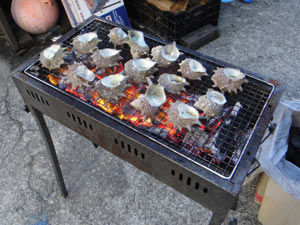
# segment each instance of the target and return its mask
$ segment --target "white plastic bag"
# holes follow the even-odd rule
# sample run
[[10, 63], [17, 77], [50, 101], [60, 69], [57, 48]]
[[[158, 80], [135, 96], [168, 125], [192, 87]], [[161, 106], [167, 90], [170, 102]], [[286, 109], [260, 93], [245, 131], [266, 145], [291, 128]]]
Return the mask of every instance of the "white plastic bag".
[[277, 127], [272, 135], [266, 139], [266, 140], [261, 146], [261, 151], [258, 160], [262, 168], [266, 174], [282, 187], [282, 189], [291, 195], [295, 198], [300, 200], [300, 168], [285, 159], [285, 155], [288, 149], [288, 141], [289, 133], [292, 123], [294, 127], [300, 127], [300, 100], [292, 100], [294, 101], [281, 102], [279, 103], [275, 112], [273, 122], [277, 124]]

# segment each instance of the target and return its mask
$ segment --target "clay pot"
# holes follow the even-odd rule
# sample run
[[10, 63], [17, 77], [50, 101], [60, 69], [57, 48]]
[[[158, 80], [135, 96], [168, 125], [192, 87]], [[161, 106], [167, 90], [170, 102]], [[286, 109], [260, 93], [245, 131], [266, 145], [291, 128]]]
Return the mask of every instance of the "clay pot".
[[41, 34], [46, 32], [54, 26], [57, 22], [59, 15], [59, 9], [56, 0], [13, 0], [11, 6], [11, 12], [14, 19], [17, 24], [24, 30], [30, 33], [35, 34]]

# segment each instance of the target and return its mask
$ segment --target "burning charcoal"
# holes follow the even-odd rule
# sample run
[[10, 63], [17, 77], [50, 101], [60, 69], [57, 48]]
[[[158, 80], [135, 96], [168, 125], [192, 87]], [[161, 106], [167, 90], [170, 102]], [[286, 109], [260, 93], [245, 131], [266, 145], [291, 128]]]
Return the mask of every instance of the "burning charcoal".
[[131, 103], [131, 104], [136, 110], [141, 111], [142, 115], [145, 115], [144, 120], [155, 114], [159, 107], [167, 101], [163, 86], [158, 85], [154, 85], [151, 81], [149, 77], [148, 79], [149, 86], [147, 89], [146, 94], [144, 94], [140, 95], [137, 99], [132, 102]]
[[90, 82], [92, 82], [95, 78], [95, 74], [84, 65], [80, 63], [76, 63], [72, 65], [70, 65], [68, 70], [66, 80], [65, 78], [64, 83], [65, 85], [72, 84], [72, 90], [73, 90], [77, 87], [84, 91], [88, 88], [90, 87]]
[[223, 92], [230, 92], [228, 93], [234, 92], [236, 95], [238, 90], [242, 91], [242, 84], [247, 83], [248, 83], [248, 80], [246, 79], [244, 74], [239, 70], [231, 68], [216, 68], [218, 69], [214, 71], [214, 75], [210, 78], [214, 83], [213, 87], [217, 87]]
[[109, 37], [109, 41], [113, 43], [115, 48], [116, 48], [117, 45], [122, 45], [126, 43], [128, 39], [128, 35], [120, 28], [116, 27], [112, 29], [111, 29], [108, 35]]
[[130, 47], [130, 52], [132, 56], [132, 58], [139, 58], [141, 57], [149, 54], [149, 47], [146, 43], [144, 39], [144, 35], [143, 32], [135, 30], [130, 30], [128, 33], [128, 38], [127, 43]]
[[184, 87], [184, 86], [189, 85], [185, 78], [173, 74], [169, 74], [165, 73], [159, 76], [158, 83], [171, 93], [176, 94], [180, 94], [181, 91], [186, 91]]
[[112, 49], [108, 48], [106, 48], [97, 51], [93, 53], [92, 57], [93, 65], [94, 63], [97, 67], [98, 68], [102, 68], [100, 69], [104, 70], [111, 67], [116, 66], [119, 64], [118, 61], [123, 59], [120, 55], [121, 50]]
[[65, 63], [64, 62], [64, 58], [66, 55], [65, 51], [64, 53], [64, 48], [63, 48], [58, 44], [54, 44], [44, 50], [40, 55], [39, 59], [43, 67], [47, 68], [47, 69], [51, 70], [55, 69], [60, 68], [61, 64]]
[[110, 75], [103, 78], [96, 83], [95, 88], [95, 89], [99, 96], [100, 97], [104, 99], [109, 101], [113, 99], [118, 101], [119, 96], [123, 96], [126, 97], [126, 96], [123, 92], [125, 89], [131, 86], [130, 84], [127, 84], [127, 81], [128, 77], [121, 74], [117, 74], [113, 75]]
[[125, 67], [124, 70], [125, 74], [129, 76], [130, 80], [131, 80], [136, 83], [148, 82], [147, 81], [146, 77], [153, 77], [153, 73], [158, 69], [154, 67], [156, 63], [149, 58], [139, 58], [137, 59], [132, 59], [125, 63]]
[[152, 58], [156, 63], [157, 61], [158, 66], [163, 67], [167, 67], [171, 64], [177, 61], [177, 60], [180, 55], [180, 53], [177, 47], [176, 46], [176, 42], [173, 42], [173, 43], [163, 46], [160, 45], [156, 47], [152, 48], [151, 52]]
[[208, 134], [197, 127], [192, 127], [191, 131], [186, 133], [186, 134], [183, 140], [184, 145], [189, 145], [199, 149], [203, 147], [205, 147], [205, 145], [209, 137], [209, 135]]
[[181, 130], [183, 128], [187, 128], [189, 132], [190, 130], [191, 132], [191, 126], [194, 124], [202, 125], [200, 121], [199, 120], [200, 116], [198, 112], [195, 108], [184, 103], [179, 101], [174, 102], [176, 103], [171, 103], [171, 106], [167, 111], [169, 119], [169, 122], [173, 123], [174, 127]]
[[205, 75], [207, 75], [206, 70], [206, 69], [201, 63], [196, 60], [192, 59], [186, 59], [180, 63], [180, 68], [178, 71], [182, 73], [182, 76], [192, 80], [201, 80], [201, 77]]
[[220, 114], [221, 110], [222, 110], [223, 106], [226, 102], [226, 100], [225, 96], [221, 93], [212, 89], [208, 89], [206, 95], [201, 96], [198, 100], [194, 105], [197, 108], [203, 111], [207, 117], [214, 117]]
[[74, 51], [75, 50], [81, 54], [86, 55], [92, 52], [96, 49], [97, 49], [97, 44], [101, 41], [98, 37], [96, 32], [89, 32], [91, 33], [87, 33], [79, 35], [74, 38], [72, 43]]

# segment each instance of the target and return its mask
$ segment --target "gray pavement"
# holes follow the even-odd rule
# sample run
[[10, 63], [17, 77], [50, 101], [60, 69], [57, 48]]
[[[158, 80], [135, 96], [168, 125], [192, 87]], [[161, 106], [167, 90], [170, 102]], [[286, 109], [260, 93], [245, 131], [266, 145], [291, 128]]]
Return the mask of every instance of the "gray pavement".
[[[13, 55], [3, 40], [0, 40], [0, 63], [0, 178], [0, 224], [8, 225], [13, 224], [33, 224], [45, 220], [49, 225], [68, 224], [124, 224], [128, 225], [155, 224], [191, 224], [203, 225], [208, 223], [211, 213], [205, 208], [144, 173], [138, 170], [102, 149], [95, 149], [89, 141], [50, 119], [46, 119], [55, 144], [69, 194], [67, 200], [61, 197], [42, 139], [32, 116], [22, 111], [23, 103], [21, 98], [9, 75], [12, 69], [21, 63], [32, 54], [33, 50], [21, 57]], [[249, 5], [238, 2], [222, 6], [219, 26], [221, 34], [220, 38], [199, 49], [200, 52], [245, 68], [286, 84], [287, 88], [284, 98], [299, 98], [300, 79], [297, 77], [300, 70], [300, 40], [299, 17], [300, 7], [297, 0], [284, 1], [280, 0], [257, 0]], [[238, 204], [238, 209], [229, 213], [230, 218], [237, 217], [239, 224], [250, 225], [259, 224], [257, 217], [259, 206], [253, 203], [256, 180], [243, 187]]]

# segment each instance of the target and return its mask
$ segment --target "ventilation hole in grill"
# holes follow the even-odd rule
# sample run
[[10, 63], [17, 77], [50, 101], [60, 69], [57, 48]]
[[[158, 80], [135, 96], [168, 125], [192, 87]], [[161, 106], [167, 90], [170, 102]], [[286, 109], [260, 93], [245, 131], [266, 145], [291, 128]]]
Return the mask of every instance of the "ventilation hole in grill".
[[74, 114], [72, 114], [72, 119], [73, 117], [74, 122], [76, 122], [76, 119]]
[[138, 150], [136, 149], [134, 149], [134, 152], [137, 157], [138, 155]]
[[131, 145], [129, 143], [127, 146], [128, 152], [131, 152]]
[[90, 131], [91, 130], [93, 130], [93, 128], [91, 124], [89, 124]]
[[179, 180], [183, 180], [183, 176], [180, 172], [179, 176]]
[[40, 98], [43, 104], [45, 104], [43, 97], [40, 96]]
[[36, 98], [40, 103], [40, 101], [39, 97], [37, 93], [35, 93]]
[[198, 190], [200, 185], [199, 184], [197, 181], [195, 184], [195, 189]]
[[171, 175], [175, 176], [175, 171], [173, 170], [171, 170]]
[[145, 159], [145, 157], [144, 153], [141, 153], [141, 158], [144, 159]]
[[118, 144], [118, 141], [115, 137], [114, 142], [115, 140], [115, 144]]
[[67, 112], [67, 115], [70, 119], [71, 116], [69, 112]]
[[203, 192], [206, 193], [208, 193], [208, 189], [207, 188], [203, 188]]
[[189, 176], [187, 179], [187, 185], [190, 185], [191, 183], [191, 178]]
[[80, 125], [82, 125], [81, 120], [79, 116], [77, 116], [78, 121]]
[[34, 99], [35, 99], [35, 96], [33, 92], [31, 90], [31, 94]]
[[30, 94], [29, 89], [28, 91], [26, 88], [26, 90], [28, 94], [29, 96]]
[[121, 141], [121, 146], [124, 150], [125, 146], [124, 143], [125, 142]]
[[47, 105], [49, 106], [49, 104], [47, 100], [45, 100]]
[[85, 120], [83, 120], [83, 125], [84, 123], [85, 128], [87, 128], [87, 124]]

